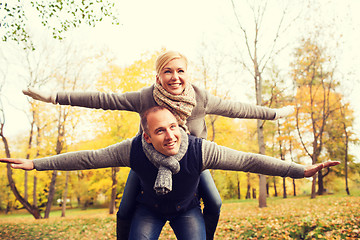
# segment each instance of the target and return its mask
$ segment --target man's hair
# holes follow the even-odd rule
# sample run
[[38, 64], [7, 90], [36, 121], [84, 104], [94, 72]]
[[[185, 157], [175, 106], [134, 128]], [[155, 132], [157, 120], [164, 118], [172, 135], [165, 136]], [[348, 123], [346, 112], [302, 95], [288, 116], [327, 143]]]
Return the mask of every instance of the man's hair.
[[166, 107], [162, 106], [155, 106], [148, 109], [140, 115], [141, 121], [141, 127], [143, 131], [144, 132], [149, 135], [150, 134], [149, 131], [148, 125], [147, 118], [150, 113], [154, 113], [163, 110], [167, 110], [169, 111]]

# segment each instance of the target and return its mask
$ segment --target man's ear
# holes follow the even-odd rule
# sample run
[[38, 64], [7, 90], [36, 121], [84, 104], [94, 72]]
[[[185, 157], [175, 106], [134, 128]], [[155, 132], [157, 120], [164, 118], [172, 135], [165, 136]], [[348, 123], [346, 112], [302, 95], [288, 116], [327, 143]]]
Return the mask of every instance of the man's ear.
[[143, 135], [146, 142], [150, 144], [152, 143], [151, 140], [150, 136], [146, 133], [144, 132], [143, 131]]

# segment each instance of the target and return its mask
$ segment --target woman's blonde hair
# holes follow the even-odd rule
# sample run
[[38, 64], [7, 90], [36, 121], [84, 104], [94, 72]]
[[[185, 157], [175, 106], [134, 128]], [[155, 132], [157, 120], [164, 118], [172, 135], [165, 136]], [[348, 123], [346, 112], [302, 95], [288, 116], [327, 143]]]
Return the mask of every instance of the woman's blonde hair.
[[187, 68], [188, 62], [188, 61], [186, 57], [180, 53], [176, 51], [166, 51], [158, 56], [158, 57], [155, 64], [156, 73], [159, 74], [166, 64], [167, 64], [174, 59], [183, 59], [185, 62]]

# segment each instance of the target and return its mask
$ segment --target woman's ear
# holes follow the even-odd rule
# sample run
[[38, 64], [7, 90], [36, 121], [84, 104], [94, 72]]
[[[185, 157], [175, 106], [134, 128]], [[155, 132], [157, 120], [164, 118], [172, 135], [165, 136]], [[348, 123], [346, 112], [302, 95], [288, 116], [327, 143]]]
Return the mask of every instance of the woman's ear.
[[150, 136], [146, 133], [144, 132], [143, 131], [143, 135], [146, 142], [150, 144], [152, 143], [151, 140]]
[[158, 74], [157, 76], [156, 74], [156, 83], [160, 85], [161, 85], [160, 79]]

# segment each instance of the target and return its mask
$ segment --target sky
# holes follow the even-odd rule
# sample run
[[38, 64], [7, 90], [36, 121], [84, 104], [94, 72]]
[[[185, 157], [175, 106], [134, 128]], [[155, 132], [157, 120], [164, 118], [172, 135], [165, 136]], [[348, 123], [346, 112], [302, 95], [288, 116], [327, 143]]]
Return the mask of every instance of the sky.
[[[69, 33], [67, 37], [70, 41], [75, 41], [79, 44], [92, 45], [94, 49], [106, 49], [114, 55], [118, 64], [129, 64], [140, 57], [142, 53], [148, 51], [152, 52], [164, 47], [182, 52], [191, 60], [195, 61], [204, 42], [208, 44], [230, 52], [235, 50], [226, 48], [233, 45], [232, 31], [236, 28], [236, 22], [232, 8], [231, 1], [219, 0], [185, 0], [181, 1], [165, 0], [129, 0], [116, 1], [120, 25], [112, 25], [107, 21], [98, 24], [96, 28], [83, 27]], [[360, 1], [354, 0], [339, 1], [335, 0], [309, 0], [315, 6], [320, 6], [320, 9], [314, 10], [311, 18], [324, 24], [335, 18], [337, 33], [343, 35], [344, 46], [338, 50], [341, 56], [339, 65], [346, 75], [351, 70], [353, 80], [351, 84], [347, 85], [349, 98], [355, 110], [357, 134], [360, 138], [360, 96], [357, 92], [360, 88], [359, 73], [358, 66], [360, 66], [360, 49], [358, 45], [360, 38], [360, 18], [358, 12], [360, 8]], [[21, 89], [25, 87], [24, 82], [15, 81], [6, 86], [7, 90], [5, 103], [7, 111], [12, 113], [8, 118], [6, 131], [10, 135], [15, 135], [28, 127], [25, 114], [22, 110], [26, 97], [22, 95]], [[280, 15], [278, 6], [269, 4], [270, 16], [264, 24], [265, 33], [272, 31]], [[296, 33], [304, 31], [310, 26], [301, 25], [293, 26], [287, 39], [296, 39]], [[294, 6], [293, 11], [297, 8], [306, 8], [294, 0], [287, 0]], [[247, 10], [239, 13], [243, 18], [251, 20], [251, 16]], [[245, 90], [240, 82], [231, 87], [241, 92]], [[35, 20], [31, 31], [37, 33]], [[45, 37], [41, 34], [33, 34], [40, 39]], [[19, 79], [18, 75], [12, 78]]]

